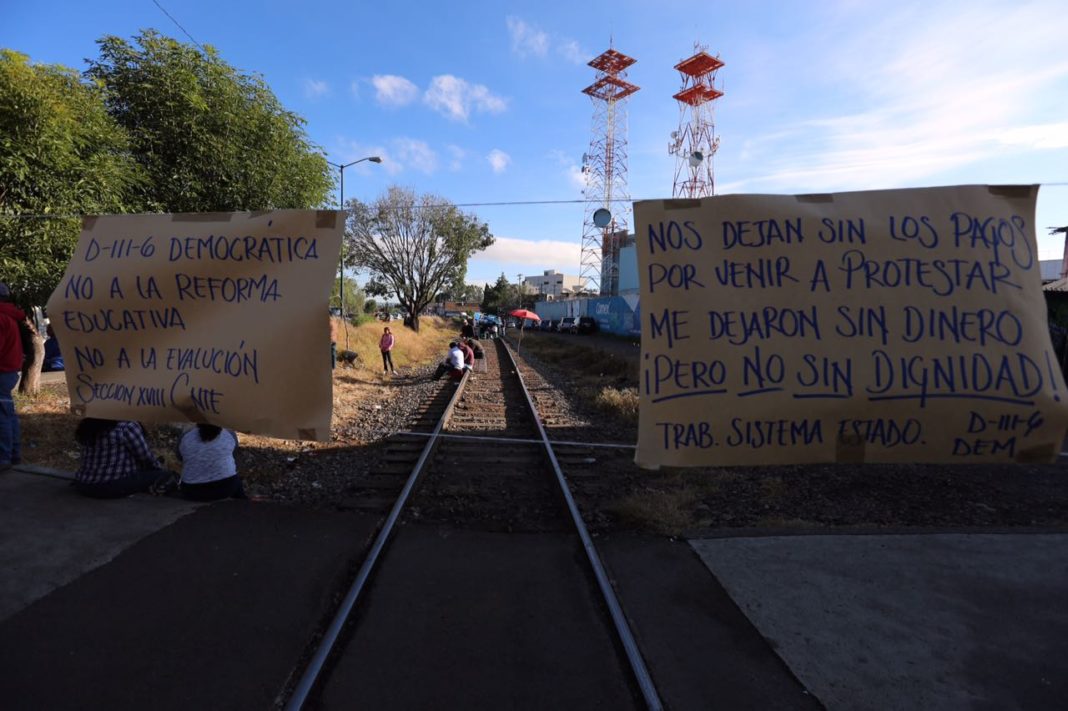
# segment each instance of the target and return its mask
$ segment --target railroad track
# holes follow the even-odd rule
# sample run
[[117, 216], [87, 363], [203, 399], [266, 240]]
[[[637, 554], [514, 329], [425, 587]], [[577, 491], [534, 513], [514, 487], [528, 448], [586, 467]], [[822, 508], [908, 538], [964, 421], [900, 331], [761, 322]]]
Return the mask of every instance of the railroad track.
[[[428, 579], [402, 558], [420, 546], [401, 539], [386, 552], [392, 538], [415, 535], [409, 524], [429, 524], [419, 530], [460, 529], [436, 557], [458, 556], [434, 581], [434, 593], [445, 600], [485, 594], [495, 606], [507, 591], [507, 580], [531, 574], [530, 586], [559, 584], [561, 591], [549, 590], [552, 595], [575, 597], [579, 625], [593, 626], [560, 649], [541, 649], [541, 630], [553, 621], [535, 625], [530, 639], [513, 644], [532, 644], [530, 666], [546, 670], [587, 639], [592, 640], [591, 699], [635, 698], [635, 689], [646, 708], [660, 709], [661, 703], [567, 483], [525, 383], [504, 341], [485, 341], [484, 372], [467, 373], [459, 383], [445, 382], [440, 392], [419, 412], [409, 431], [391, 440], [376, 474], [363, 484], [358, 496], [364, 510], [390, 510], [355, 579], [288, 700], [286, 710], [304, 709], [314, 692], [316, 701], [366, 696], [395, 676], [395, 665], [386, 663], [392, 653], [407, 660], [439, 624], [444, 626], [447, 645], [457, 637], [447, 618], [470, 613], [433, 610], [420, 618], [423, 602], [414, 590]], [[470, 590], [470, 581], [461, 581], [456, 592], [449, 591], [450, 574], [488, 547], [500, 549], [502, 540], [516, 551], [490, 565], [498, 576], [490, 590]], [[491, 677], [506, 677], [516, 665], [501, 667], [491, 650], [467, 650], [459, 639], [453, 657], [467, 652], [481, 658]], [[493, 615], [514, 617], [517, 611], [492, 608], [485, 614], [486, 637], [501, 636]], [[362, 673], [378, 661], [384, 665], [377, 678], [355, 686], [345, 676]], [[582, 447], [568, 446], [566, 460], [579, 464], [596, 459]], [[536, 615], [537, 601], [522, 603], [509, 599], [508, 604], [527, 605], [523, 614]], [[504, 572], [522, 565], [527, 554], [531, 571]], [[461, 550], [466, 541], [482, 542], [469, 554]], [[398, 641], [401, 628], [420, 638]], [[544, 534], [503, 539], [499, 534]], [[471, 575], [489, 572], [472, 563]], [[599, 619], [590, 620], [589, 609], [600, 610]], [[526, 660], [519, 650], [501, 650], [500, 654], [516, 654]], [[511, 596], [518, 600], [527, 592], [520, 588]], [[399, 602], [407, 595], [413, 595], [411, 602]]]

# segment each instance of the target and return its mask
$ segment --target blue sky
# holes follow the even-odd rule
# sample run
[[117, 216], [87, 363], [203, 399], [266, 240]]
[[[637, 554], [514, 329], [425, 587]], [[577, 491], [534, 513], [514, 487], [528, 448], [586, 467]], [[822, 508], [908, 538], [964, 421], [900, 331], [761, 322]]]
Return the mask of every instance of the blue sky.
[[[666, 152], [670, 133], [677, 128], [679, 76], [672, 68], [700, 42], [727, 64], [718, 74], [725, 96], [716, 103], [716, 127], [722, 143], [715, 159], [717, 193], [798, 193], [974, 183], [1068, 183], [1068, 15], [1063, 2], [886, 2], [875, 0], [812, 2], [554, 2], [241, 2], [158, 0], [200, 44], [213, 44], [230, 64], [262, 74], [283, 103], [306, 118], [309, 136], [337, 163], [377, 153], [383, 165], [362, 164], [346, 171], [345, 194], [370, 201], [394, 182], [459, 203], [581, 199], [578, 166], [590, 139], [591, 101], [580, 92], [594, 77], [586, 62], [610, 45], [636, 59], [628, 78], [642, 89], [629, 100], [630, 195], [636, 199], [670, 197], [675, 159]], [[0, 45], [26, 53], [35, 61], [83, 68], [101, 35], [131, 36], [149, 26], [185, 42], [184, 33], [150, 0], [52, 1], [0, 0]], [[503, 270], [510, 280], [552, 268], [578, 275], [583, 206], [565, 204], [469, 208], [488, 224], [499, 241], [469, 265], [469, 282], [493, 281]], [[1047, 226], [1068, 224], [1068, 185], [1042, 188], [1036, 223], [1041, 258], [1061, 258], [1063, 242], [1047, 235]]]

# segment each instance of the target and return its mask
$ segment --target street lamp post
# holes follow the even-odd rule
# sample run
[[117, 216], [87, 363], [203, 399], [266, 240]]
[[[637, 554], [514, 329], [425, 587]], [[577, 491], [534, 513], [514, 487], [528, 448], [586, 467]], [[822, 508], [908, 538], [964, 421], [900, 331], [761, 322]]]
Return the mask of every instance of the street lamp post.
[[[335, 163], [327, 160], [328, 165], [338, 168], [340, 179], [339, 183], [340, 201], [340, 207], [343, 212], [345, 210], [344, 201], [344, 171], [345, 169], [361, 162], [368, 161], [378, 164], [382, 162], [381, 156], [369, 156], [344, 164]], [[345, 226], [343, 223], [343, 230], [340, 254], [339, 275], [339, 304], [342, 321], [345, 321], [344, 288], [344, 230]], [[342, 217], [346, 220], [347, 224], [347, 218]]]

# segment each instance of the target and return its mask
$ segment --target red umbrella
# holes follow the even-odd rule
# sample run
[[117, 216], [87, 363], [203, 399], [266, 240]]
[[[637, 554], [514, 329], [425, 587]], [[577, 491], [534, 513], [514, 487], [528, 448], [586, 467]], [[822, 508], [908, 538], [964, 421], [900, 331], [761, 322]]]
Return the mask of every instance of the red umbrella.
[[533, 312], [525, 309], [517, 309], [510, 312], [509, 315], [522, 319], [528, 319], [537, 321], [541, 321], [540, 316]]

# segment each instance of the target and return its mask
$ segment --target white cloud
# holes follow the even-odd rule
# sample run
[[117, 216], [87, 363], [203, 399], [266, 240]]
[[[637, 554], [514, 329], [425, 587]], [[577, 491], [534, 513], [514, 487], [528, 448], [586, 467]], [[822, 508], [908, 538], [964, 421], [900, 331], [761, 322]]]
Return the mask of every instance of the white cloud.
[[304, 93], [306, 98], [313, 99], [317, 99], [329, 95], [330, 88], [327, 82], [319, 80], [309, 79], [304, 79]]
[[582, 172], [581, 166], [577, 163], [568, 154], [558, 149], [554, 149], [549, 152], [548, 157], [555, 161], [559, 167], [563, 169], [562, 174], [566, 179], [569, 186], [580, 191], [585, 189], [586, 185], [586, 174]]
[[405, 77], [394, 75], [374, 75], [371, 80], [376, 92], [376, 99], [382, 106], [397, 107], [404, 106], [412, 102], [418, 97], [419, 91], [418, 87]]
[[433, 151], [425, 141], [408, 138], [398, 138], [392, 142], [396, 150], [397, 161], [404, 167], [408, 167], [428, 175], [433, 173], [437, 170], [438, 164], [437, 154]]
[[581, 191], [585, 189], [587, 184], [587, 177], [578, 164], [571, 164], [566, 169], [565, 173], [569, 183], [572, 187]]
[[[768, 133], [745, 144], [746, 165], [760, 166], [759, 174], [719, 186], [722, 191], [772, 189], [798, 192], [889, 187], [916, 184], [976, 163], [1020, 154], [1068, 147], [1068, 130], [1050, 97], [1063, 96], [1068, 77], [1068, 59], [1063, 58], [1063, 24], [1053, 20], [1061, 12], [1056, 5], [976, 3], [965, 6], [901, 5], [896, 13], [866, 22], [867, 31], [857, 32], [856, 24], [823, 27], [840, 40], [812, 44], [826, 48], [809, 59], [834, 87], [835, 94], [849, 99], [858, 110], [836, 116], [792, 114], [788, 128], [772, 127]], [[855, 22], [847, 7], [843, 21]]]
[[491, 166], [494, 173], [498, 174], [503, 173], [511, 162], [511, 158], [507, 153], [495, 148], [485, 157]]
[[574, 64], [581, 65], [587, 64], [593, 57], [593, 54], [579, 45], [577, 41], [568, 39], [560, 40], [556, 51], [568, 61]]
[[545, 58], [548, 54], [551, 46], [555, 52], [569, 62], [580, 65], [588, 62], [594, 56], [573, 39], [551, 35], [538, 27], [520, 18], [513, 16], [507, 16], [506, 23], [511, 42], [511, 49], [514, 54], [524, 58], [530, 56]]
[[522, 57], [530, 55], [543, 57], [547, 54], [549, 46], [549, 37], [547, 33], [517, 17], [507, 16], [506, 23], [511, 40], [511, 47], [513, 52]]
[[503, 268], [514, 282], [512, 271], [534, 274], [547, 269], [558, 269], [566, 274], [577, 272], [581, 258], [581, 245], [578, 237], [573, 241], [545, 240], [526, 240], [499, 236], [495, 236], [495, 242], [488, 248], [472, 256], [471, 262], [495, 267], [499, 272]]
[[467, 153], [463, 148], [451, 144], [446, 147], [450, 154], [451, 158], [449, 165], [449, 170], [454, 172], [462, 169], [463, 165], [463, 161], [467, 154]]
[[432, 79], [430, 87], [424, 94], [424, 102], [433, 109], [450, 119], [466, 122], [472, 111], [491, 113], [501, 113], [507, 108], [507, 102], [502, 98], [495, 95], [486, 87], [480, 84], [472, 84], [463, 79], [450, 75], [439, 75]]

